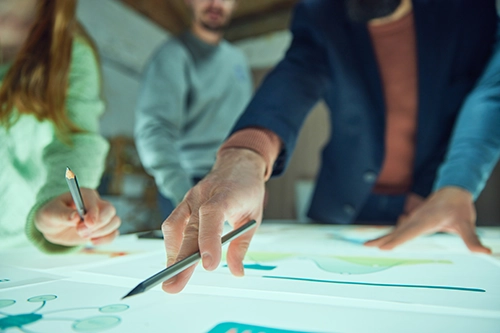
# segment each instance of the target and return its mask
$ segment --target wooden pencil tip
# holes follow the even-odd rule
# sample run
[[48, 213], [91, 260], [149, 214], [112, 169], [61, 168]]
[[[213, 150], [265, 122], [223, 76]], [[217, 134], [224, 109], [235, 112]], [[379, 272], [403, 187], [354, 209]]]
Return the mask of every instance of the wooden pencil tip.
[[75, 178], [75, 175], [74, 174], [68, 166], [66, 169], [66, 171], [65, 175], [67, 179], [71, 179]]

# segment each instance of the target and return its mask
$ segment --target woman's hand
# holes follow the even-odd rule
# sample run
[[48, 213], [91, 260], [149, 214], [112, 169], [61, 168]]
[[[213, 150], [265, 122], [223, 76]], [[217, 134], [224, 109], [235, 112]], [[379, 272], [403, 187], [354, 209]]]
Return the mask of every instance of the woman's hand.
[[86, 188], [81, 188], [82, 195], [86, 210], [83, 222], [79, 217], [70, 192], [65, 193], [53, 199], [40, 208], [36, 214], [35, 219], [35, 226], [44, 236], [49, 242], [60, 245], [68, 246], [72, 246], [84, 244], [90, 241], [95, 245], [109, 243], [119, 234], [118, 229], [121, 223], [120, 219], [116, 214], [116, 210], [112, 204], [101, 199], [98, 193], [94, 190]]

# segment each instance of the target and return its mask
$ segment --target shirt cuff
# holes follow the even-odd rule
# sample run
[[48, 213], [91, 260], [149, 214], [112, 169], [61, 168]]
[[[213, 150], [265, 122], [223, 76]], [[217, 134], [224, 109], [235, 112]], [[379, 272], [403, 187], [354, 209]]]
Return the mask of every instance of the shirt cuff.
[[240, 130], [231, 135], [219, 149], [219, 153], [227, 149], [238, 148], [248, 149], [254, 151], [264, 158], [266, 165], [265, 178], [266, 182], [270, 177], [272, 173], [274, 164], [280, 152], [282, 144], [280, 139], [277, 134], [270, 130], [258, 127], [248, 127]]

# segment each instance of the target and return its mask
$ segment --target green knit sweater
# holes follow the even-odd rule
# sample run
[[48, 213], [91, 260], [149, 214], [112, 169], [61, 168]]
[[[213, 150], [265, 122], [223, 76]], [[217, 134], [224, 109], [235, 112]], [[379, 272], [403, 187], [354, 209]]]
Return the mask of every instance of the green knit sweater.
[[[22, 115], [16, 123], [7, 131], [4, 127], [0, 128], [0, 248], [10, 248], [24, 245], [30, 242], [44, 252], [56, 252], [69, 251], [74, 248], [57, 245], [47, 241], [34, 225], [34, 217], [38, 209], [51, 199], [69, 190], [64, 177], [66, 166], [70, 166], [77, 176], [81, 187], [94, 188], [98, 186], [103, 171], [105, 159], [109, 146], [106, 140], [98, 134], [99, 117], [105, 108], [100, 96], [100, 71], [92, 49], [83, 41], [76, 39], [73, 45], [72, 58], [69, 77], [69, 87], [66, 104], [69, 118], [85, 132], [72, 135], [72, 147], [64, 143], [56, 138], [54, 124], [49, 121], [39, 121], [31, 115]], [[0, 84], [9, 69], [8, 65], [0, 66]]]

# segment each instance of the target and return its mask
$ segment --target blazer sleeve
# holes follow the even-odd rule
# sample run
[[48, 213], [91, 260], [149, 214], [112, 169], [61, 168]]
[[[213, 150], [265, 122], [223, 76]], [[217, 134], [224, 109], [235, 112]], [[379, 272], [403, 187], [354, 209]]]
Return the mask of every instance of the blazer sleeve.
[[434, 188], [436, 190], [448, 186], [457, 186], [465, 189], [473, 194], [474, 199], [477, 199], [500, 156], [500, 24], [497, 33], [496, 44], [491, 58], [485, 70], [474, 88], [466, 99], [459, 114], [455, 128], [445, 160], [439, 169]]
[[247, 127], [257, 127], [269, 129], [278, 135], [283, 143], [281, 151], [274, 165], [272, 175], [278, 175], [283, 173], [294, 149], [300, 129], [307, 115], [314, 105], [322, 96], [329, 81], [329, 72], [327, 52], [323, 44], [324, 40], [314, 22], [306, 2], [302, 2], [296, 7], [291, 27], [293, 38], [291, 45], [287, 51], [285, 57], [265, 79], [247, 108], [233, 128], [232, 133]]

